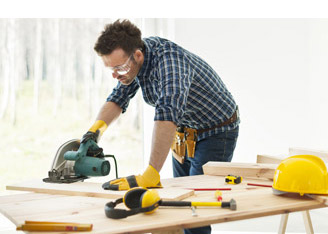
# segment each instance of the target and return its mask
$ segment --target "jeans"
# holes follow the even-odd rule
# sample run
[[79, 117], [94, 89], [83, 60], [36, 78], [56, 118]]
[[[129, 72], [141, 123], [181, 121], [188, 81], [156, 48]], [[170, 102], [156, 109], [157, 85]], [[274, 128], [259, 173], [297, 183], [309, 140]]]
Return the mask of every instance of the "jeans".
[[[236, 144], [238, 136], [239, 131], [239, 127], [232, 130], [226, 131], [221, 133], [201, 140], [196, 143], [195, 153], [194, 158], [186, 157], [184, 164], [180, 164], [174, 157], [172, 157], [173, 163], [173, 173], [174, 177], [197, 175], [203, 174], [202, 166], [209, 161], [231, 162]], [[195, 228], [189, 229], [185, 229], [184, 232], [186, 234], [211, 234], [211, 226], [206, 226], [204, 227]]]

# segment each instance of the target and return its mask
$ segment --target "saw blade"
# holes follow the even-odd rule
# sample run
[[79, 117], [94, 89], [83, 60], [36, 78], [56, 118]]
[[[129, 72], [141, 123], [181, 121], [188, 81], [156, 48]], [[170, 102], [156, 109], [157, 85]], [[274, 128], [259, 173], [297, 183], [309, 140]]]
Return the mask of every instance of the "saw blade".
[[64, 159], [64, 154], [68, 151], [77, 151], [79, 148], [80, 144], [80, 140], [78, 139], [73, 139], [66, 142], [62, 145], [59, 148], [55, 156], [50, 170], [48, 173], [49, 178], [45, 178], [44, 180], [45, 182], [49, 182], [60, 183], [61, 180], [68, 180], [72, 179], [72, 181], [75, 177], [74, 168], [75, 161], [69, 161]]
[[51, 168], [51, 170], [56, 169], [57, 171], [63, 169], [61, 168], [65, 167], [66, 160], [64, 158], [64, 154], [68, 151], [77, 151], [79, 148], [80, 144], [80, 140], [78, 139], [73, 139], [66, 142], [62, 145], [61, 145], [56, 154], [53, 162]]

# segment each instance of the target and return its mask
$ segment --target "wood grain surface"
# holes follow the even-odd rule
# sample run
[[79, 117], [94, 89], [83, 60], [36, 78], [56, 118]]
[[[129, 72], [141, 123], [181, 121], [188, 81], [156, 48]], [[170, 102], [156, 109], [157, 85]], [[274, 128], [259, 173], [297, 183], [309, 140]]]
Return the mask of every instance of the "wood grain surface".
[[[161, 207], [152, 214], [138, 214], [124, 219], [118, 220], [109, 219], [105, 216], [104, 209], [105, 204], [112, 199], [94, 197], [56, 195], [33, 193], [5, 196], [0, 198], [0, 210], [17, 225], [24, 223], [24, 220], [89, 223], [93, 223], [93, 233], [136, 233], [155, 232], [197, 227], [216, 223], [225, 222], [286, 213], [324, 207], [322, 203], [306, 197], [289, 197], [273, 195], [270, 188], [263, 188], [254, 190], [244, 190], [223, 192], [223, 200], [228, 201], [232, 198], [236, 200], [237, 204], [237, 210], [235, 211], [218, 207], [196, 208], [197, 216], [193, 217], [190, 208], [173, 208]], [[197, 201], [215, 201], [214, 192], [198, 192], [192, 196], [184, 200]]]
[[223, 162], [208, 162], [203, 166], [204, 174], [207, 175], [211, 175], [226, 176], [230, 174], [235, 175], [237, 175], [245, 177], [250, 177], [263, 178], [272, 179], [276, 168], [277, 166], [276, 164], [256, 163], [243, 163]]
[[310, 149], [298, 147], [292, 147], [290, 148], [289, 149], [289, 154], [290, 156], [297, 155], [314, 155], [321, 158], [321, 159], [327, 163], [328, 163], [328, 151], [318, 150], [314, 149]]
[[[33, 179], [35, 180], [24, 181], [20, 183], [15, 184], [6, 186], [7, 190], [11, 190], [28, 191], [42, 193], [76, 196], [98, 197], [105, 198], [110, 198], [114, 199], [118, 198], [123, 197], [126, 191], [119, 191], [105, 190], [102, 188], [102, 184], [98, 183], [86, 182], [79, 182], [68, 184], [45, 183], [40, 179]], [[180, 200], [193, 195], [194, 191], [180, 188], [172, 188], [168, 187], [170, 188], [157, 189], [161, 198], [168, 200]]]

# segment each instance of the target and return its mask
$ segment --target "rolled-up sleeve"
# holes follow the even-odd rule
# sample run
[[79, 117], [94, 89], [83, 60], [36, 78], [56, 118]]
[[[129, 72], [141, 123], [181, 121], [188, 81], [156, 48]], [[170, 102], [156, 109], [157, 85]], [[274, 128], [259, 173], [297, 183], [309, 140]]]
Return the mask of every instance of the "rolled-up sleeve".
[[139, 87], [140, 87], [138, 83], [134, 80], [130, 85], [123, 85], [119, 82], [115, 88], [113, 89], [112, 93], [108, 96], [107, 101], [108, 102], [110, 101], [115, 103], [119, 105], [122, 109], [122, 113], [126, 112], [126, 110], [129, 104], [130, 100], [130, 99], [134, 97]]
[[185, 63], [183, 55], [179, 54], [171, 53], [164, 53], [162, 58], [158, 64], [159, 86], [159, 96], [155, 105], [155, 115], [154, 120], [171, 121], [178, 125], [181, 119], [185, 112], [189, 90], [192, 80], [192, 74], [189, 67], [188, 63]]

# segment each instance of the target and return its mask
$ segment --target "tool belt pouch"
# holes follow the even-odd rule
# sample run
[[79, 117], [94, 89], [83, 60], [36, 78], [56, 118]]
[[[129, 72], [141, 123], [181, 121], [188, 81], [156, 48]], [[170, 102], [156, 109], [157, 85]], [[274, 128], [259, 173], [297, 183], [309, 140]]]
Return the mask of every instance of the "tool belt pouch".
[[171, 147], [172, 152], [175, 159], [181, 164], [183, 164], [185, 159], [186, 150], [185, 143], [185, 135], [184, 131], [182, 132], [181, 133], [181, 129], [177, 128], [177, 131], [176, 131], [174, 140]]
[[174, 158], [181, 164], [183, 164], [186, 156], [193, 158], [194, 156], [195, 149], [197, 137], [197, 130], [189, 128], [178, 127], [175, 136], [173, 143], [171, 147]]
[[196, 145], [197, 137], [197, 130], [195, 129], [189, 128], [185, 128], [185, 142], [187, 149], [187, 153], [188, 157], [194, 158], [195, 149]]

